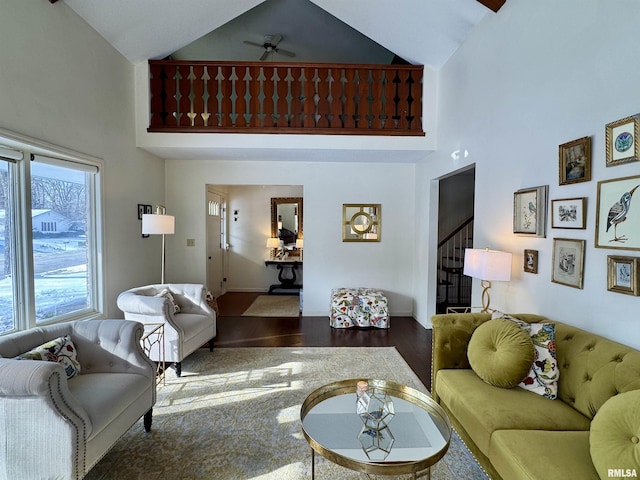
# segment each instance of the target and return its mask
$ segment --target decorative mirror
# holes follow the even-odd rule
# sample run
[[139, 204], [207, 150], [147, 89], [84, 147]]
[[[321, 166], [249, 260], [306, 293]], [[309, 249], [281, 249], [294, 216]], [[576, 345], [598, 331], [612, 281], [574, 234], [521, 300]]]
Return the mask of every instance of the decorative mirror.
[[289, 252], [289, 256], [298, 256], [299, 250], [296, 249], [296, 240], [303, 239], [303, 199], [300, 197], [279, 197], [275, 198], [271, 198], [271, 232], [272, 238], [279, 238], [283, 243], [285, 250]]
[[381, 234], [381, 204], [343, 204], [343, 241], [347, 242], [351, 241], [356, 242], [379, 242]]

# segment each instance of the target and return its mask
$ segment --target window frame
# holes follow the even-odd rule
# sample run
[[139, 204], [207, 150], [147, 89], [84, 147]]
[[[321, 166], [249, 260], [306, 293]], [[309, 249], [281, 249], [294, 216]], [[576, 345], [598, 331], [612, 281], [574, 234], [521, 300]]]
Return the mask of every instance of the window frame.
[[[19, 135], [0, 129], [0, 145], [23, 152], [23, 160], [17, 160], [11, 167], [13, 172], [12, 185], [15, 193], [11, 212], [15, 227], [12, 233], [12, 239], [14, 243], [12, 268], [15, 273], [13, 289], [14, 301], [14, 328], [0, 333], [0, 336], [40, 326], [68, 321], [104, 318], [104, 284], [103, 225], [103, 192], [104, 172], [102, 159]], [[33, 160], [42, 157], [48, 158], [58, 162], [67, 168], [84, 167], [95, 172], [86, 176], [86, 185], [88, 202], [87, 211], [87, 270], [90, 286], [90, 307], [37, 322], [35, 310], [35, 280], [33, 250], [33, 237], [31, 209], [31, 165]]]

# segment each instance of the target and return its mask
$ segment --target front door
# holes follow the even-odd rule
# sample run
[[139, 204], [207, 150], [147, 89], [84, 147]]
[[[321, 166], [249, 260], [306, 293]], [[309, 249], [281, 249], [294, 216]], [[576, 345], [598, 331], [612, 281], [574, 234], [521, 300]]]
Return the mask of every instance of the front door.
[[215, 298], [226, 292], [224, 275], [225, 269], [225, 247], [226, 243], [225, 236], [225, 199], [219, 194], [207, 189], [207, 212], [206, 229], [207, 247], [206, 251], [207, 259], [207, 287]]

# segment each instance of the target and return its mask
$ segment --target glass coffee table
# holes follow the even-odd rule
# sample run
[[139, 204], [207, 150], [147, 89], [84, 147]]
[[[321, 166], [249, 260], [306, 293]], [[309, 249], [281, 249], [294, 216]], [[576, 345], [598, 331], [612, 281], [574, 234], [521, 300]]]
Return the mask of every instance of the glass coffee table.
[[[370, 379], [351, 379], [335, 382], [318, 388], [306, 398], [301, 408], [301, 418], [303, 433], [312, 450], [312, 479], [315, 479], [315, 453], [343, 467], [370, 475], [395, 475], [412, 474], [414, 478], [425, 476], [430, 477], [430, 467], [444, 456], [449, 446], [452, 432], [450, 422], [445, 412], [429, 395], [409, 387], [389, 381]], [[356, 402], [359, 397], [355, 389], [365, 381], [368, 393], [367, 401], [372, 411], [364, 416], [356, 413]], [[371, 427], [370, 421], [381, 422]]]

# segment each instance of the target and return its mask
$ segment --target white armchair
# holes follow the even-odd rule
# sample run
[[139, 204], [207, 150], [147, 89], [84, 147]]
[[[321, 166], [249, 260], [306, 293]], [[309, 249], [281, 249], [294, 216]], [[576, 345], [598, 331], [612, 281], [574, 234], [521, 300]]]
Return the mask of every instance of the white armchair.
[[[213, 349], [213, 340], [216, 335], [216, 315], [206, 302], [206, 290], [203, 284], [158, 284], [133, 288], [121, 293], [117, 300], [118, 307], [124, 312], [125, 319], [134, 320], [145, 324], [156, 323], [164, 323], [164, 362], [173, 363], [178, 376], [181, 376], [181, 363], [184, 358], [203, 345], [208, 342], [210, 351]], [[151, 347], [150, 357], [153, 361], [162, 362], [161, 345], [156, 344]], [[174, 306], [169, 296], [162, 296], [163, 291], [169, 291], [179, 310], [175, 311]]]
[[[63, 323], [34, 328], [0, 337], [0, 366], [0, 479], [81, 479], [127, 431], [143, 416], [146, 431], [151, 428], [151, 411], [156, 399], [155, 367], [143, 351], [140, 344], [143, 328], [140, 323], [121, 320], [92, 320]], [[15, 359], [32, 349], [65, 336], [69, 337], [75, 349], [81, 372], [69, 378], [62, 365], [53, 361]]]

